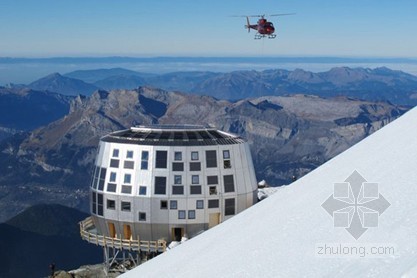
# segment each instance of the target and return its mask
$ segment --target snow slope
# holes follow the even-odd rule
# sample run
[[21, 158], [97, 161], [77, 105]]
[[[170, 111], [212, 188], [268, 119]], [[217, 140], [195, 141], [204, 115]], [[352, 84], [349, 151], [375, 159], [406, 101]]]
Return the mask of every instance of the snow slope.
[[[289, 186], [281, 188], [277, 193], [220, 225], [126, 273], [123, 277], [338, 277], [417, 277], [417, 107], [385, 127]], [[345, 181], [355, 169], [368, 181], [379, 183], [379, 192], [392, 204], [379, 218], [379, 227], [368, 229], [357, 241], [343, 228], [334, 228], [332, 218], [320, 205], [333, 193], [334, 183]], [[318, 248], [326, 244], [338, 244], [360, 246], [395, 246], [395, 254], [366, 257], [351, 256], [345, 257], [329, 256], [325, 257], [318, 255]]]

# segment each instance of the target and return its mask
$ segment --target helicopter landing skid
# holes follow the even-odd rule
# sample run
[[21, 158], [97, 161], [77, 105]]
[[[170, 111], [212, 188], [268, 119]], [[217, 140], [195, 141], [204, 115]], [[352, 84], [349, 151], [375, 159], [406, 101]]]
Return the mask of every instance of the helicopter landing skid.
[[265, 35], [263, 34], [256, 34], [254, 38], [256, 40], [261, 39], [267, 37], [270, 39], [272, 39], [276, 38], [276, 34]]

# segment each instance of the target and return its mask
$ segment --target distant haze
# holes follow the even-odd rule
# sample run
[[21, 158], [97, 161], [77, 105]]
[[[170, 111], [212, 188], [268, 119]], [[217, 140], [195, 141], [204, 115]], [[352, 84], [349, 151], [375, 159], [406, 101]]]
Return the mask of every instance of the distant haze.
[[240, 70], [252, 70], [283, 69], [292, 70], [299, 68], [310, 71], [317, 72], [326, 71], [334, 67], [347, 66], [353, 68], [357, 67], [372, 68], [380, 67], [384, 66], [396, 70], [401, 70], [412, 74], [417, 75], [417, 59], [389, 58], [348, 58], [326, 57], [204, 57], [166, 57], [144, 58], [116, 57], [108, 57], [94, 58], [84, 57], [82, 58], [33, 58], [29, 59], [21, 58], [0, 58], [0, 85], [4, 85], [9, 83], [22, 84], [26, 84], [52, 73], [57, 72], [63, 74], [77, 70], [98, 69], [105, 69], [118, 67], [148, 73], [163, 73], [181, 71], [201, 71], [226, 72]]

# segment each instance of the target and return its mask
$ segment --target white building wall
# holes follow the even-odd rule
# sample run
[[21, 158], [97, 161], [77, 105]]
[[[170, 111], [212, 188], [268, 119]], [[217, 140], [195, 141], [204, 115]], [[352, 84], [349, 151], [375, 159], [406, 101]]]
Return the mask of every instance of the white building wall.
[[[247, 144], [199, 146], [177, 146], [173, 147], [165, 146], [154, 146], [100, 142], [100, 149], [97, 156], [96, 165], [107, 169], [104, 192], [96, 192], [103, 195], [103, 216], [95, 216], [102, 219], [98, 226], [104, 234], [108, 233], [107, 222], [112, 222], [116, 224], [117, 233], [122, 233], [123, 223], [137, 223], [132, 226], [132, 232], [150, 234], [156, 229], [167, 229], [166, 233], [171, 234], [170, 227], [184, 227], [201, 224], [208, 225], [210, 213], [221, 212], [221, 221], [233, 216], [226, 216], [224, 211], [225, 199], [235, 198], [235, 214], [240, 212], [253, 204], [253, 192], [256, 188], [256, 182], [249, 148]], [[166, 195], [155, 194], [154, 180], [156, 176], [166, 177]], [[161, 169], [155, 168], [156, 158], [156, 151], [167, 151], [167, 168]], [[182, 152], [182, 160], [177, 162], [184, 163], [184, 172], [172, 172], [172, 162], [174, 162], [174, 155], [175, 151]], [[184, 195], [175, 195], [171, 193], [175, 175], [181, 175]], [[217, 168], [207, 168], [206, 161], [206, 150], [216, 150]], [[234, 183], [234, 192], [224, 192], [224, 175], [232, 175]], [[201, 186], [201, 194], [191, 194], [192, 175], [199, 175], [199, 181], [197, 185]], [[111, 171], [117, 173], [115, 182], [117, 189], [115, 193], [107, 192], [107, 185], [110, 181]], [[113, 149], [119, 149], [119, 157], [114, 159], [119, 159], [119, 168], [110, 168], [110, 160], [112, 159]], [[142, 151], [148, 151], [148, 170], [141, 170], [141, 159]], [[228, 150], [230, 155], [231, 169], [224, 169], [223, 150]], [[207, 185], [207, 176], [218, 176], [218, 185]], [[190, 162], [200, 162], [201, 171], [190, 171]], [[131, 195], [122, 193], [122, 185], [132, 185]], [[208, 208], [209, 200], [219, 200], [219, 208]], [[121, 211], [121, 202], [130, 202], [130, 211]], [[123, 167], [125, 161], [134, 161], [134, 169], [127, 169]], [[115, 209], [107, 209], [107, 199], [115, 200]], [[209, 186], [216, 186], [218, 194], [210, 195]], [[139, 186], [146, 186], [146, 195], [139, 195]], [[177, 200], [177, 209], [170, 209], [170, 200]], [[125, 174], [131, 174], [131, 183], [124, 183]], [[197, 209], [196, 200], [203, 200], [203, 209]], [[198, 152], [198, 160], [191, 160], [191, 152]], [[178, 219], [178, 211], [185, 211], [185, 219]], [[146, 221], [139, 221], [139, 212], [146, 214]], [[167, 209], [161, 209], [161, 200], [167, 201]], [[189, 210], [195, 211], [195, 219], [189, 219]], [[126, 158], [127, 151], [133, 151], [133, 159]], [[166, 227], [162, 226], [155, 226], [156, 224], [167, 225]], [[155, 224], [151, 228], [149, 224]], [[194, 230], [201, 228], [197, 226]]]

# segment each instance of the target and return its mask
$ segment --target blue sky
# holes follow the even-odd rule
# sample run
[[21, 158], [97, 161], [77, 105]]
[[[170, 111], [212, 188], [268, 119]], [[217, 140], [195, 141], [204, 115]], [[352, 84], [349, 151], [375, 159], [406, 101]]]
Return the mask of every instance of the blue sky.
[[[405, 0], [359, 0], [355, 1], [325, 0], [259, 1], [235, 0], [158, 0], [153, 1], [131, 0], [63, 0], [59, 1], [43, 0], [32, 1], [14, 0], [0, 0], [0, 56], [28, 57], [79, 56], [138, 56], [142, 57], [155, 56], [332, 56], [355, 57], [417, 57], [417, 1]], [[229, 17], [231, 15], [287, 13], [296, 12], [297, 15], [271, 18], [277, 28], [278, 37], [274, 40], [253, 40], [254, 32], [248, 33], [243, 27], [246, 19]]]

